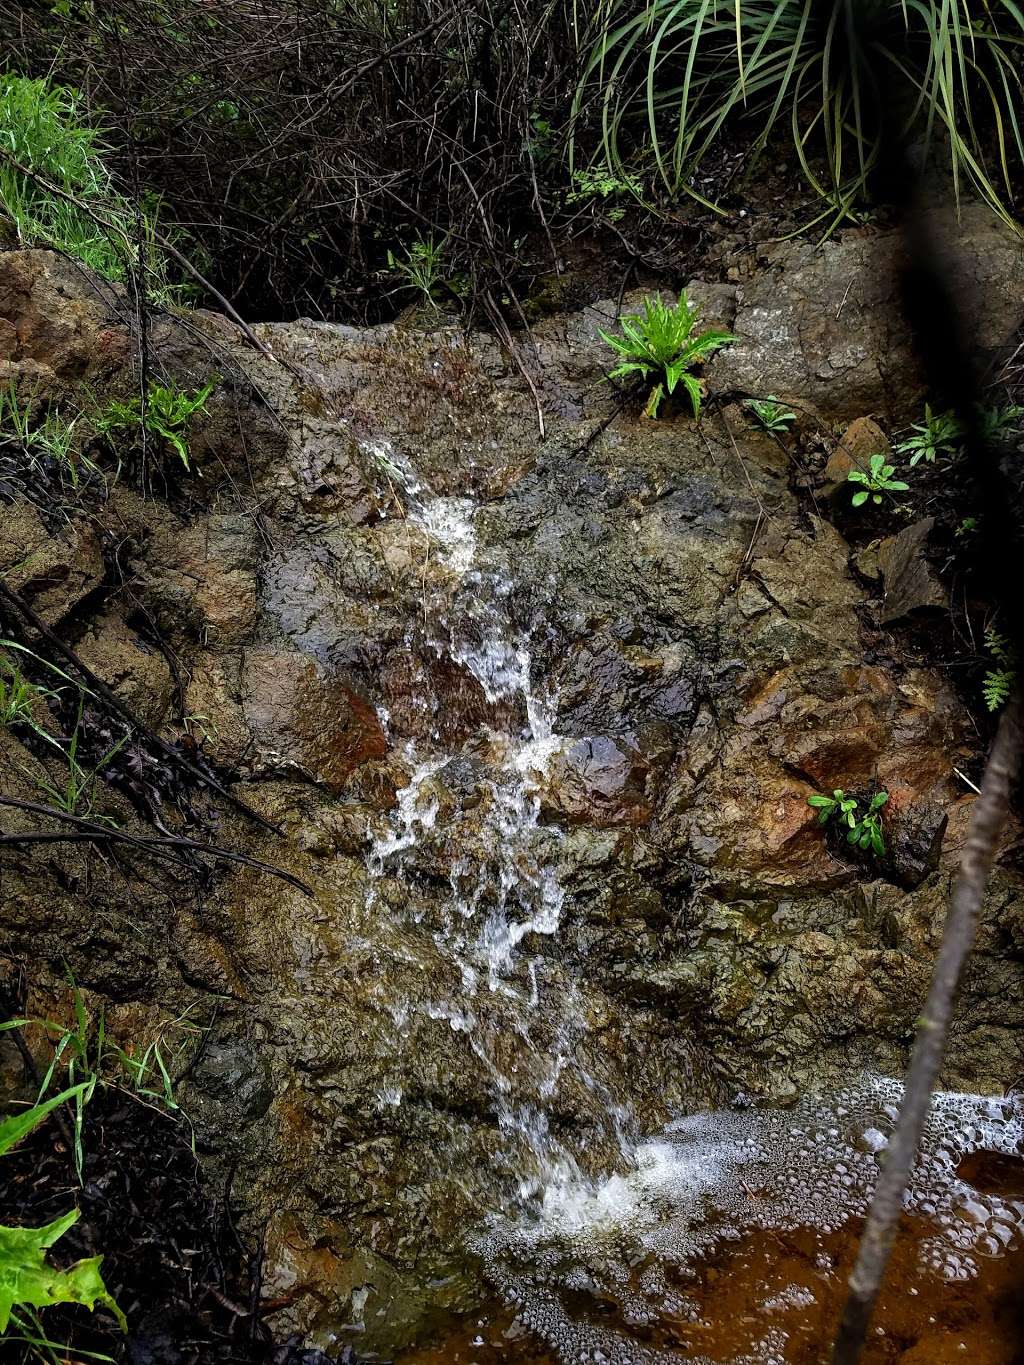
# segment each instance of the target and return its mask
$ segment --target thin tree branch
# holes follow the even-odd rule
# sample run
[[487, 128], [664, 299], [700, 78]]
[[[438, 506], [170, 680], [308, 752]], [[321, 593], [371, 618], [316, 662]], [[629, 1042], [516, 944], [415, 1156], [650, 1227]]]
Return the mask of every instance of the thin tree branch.
[[904, 1195], [943, 1056], [947, 1032], [963, 968], [974, 943], [981, 904], [1022, 757], [1022, 703], [1018, 696], [1004, 710], [972, 812], [966, 842], [928, 997], [919, 1024], [896, 1129], [886, 1151], [849, 1284], [849, 1294], [832, 1354], [833, 1365], [856, 1365], [879, 1292], [898, 1225]]
[[280, 836], [283, 831], [233, 794], [213, 777], [191, 762], [142, 723], [131, 709], [90, 669], [78, 655], [55, 634], [21, 596], [12, 590], [0, 578], [0, 596], [50, 644], [86, 681], [90, 690], [95, 692], [141, 735], [145, 736], [172, 762], [188, 773], [202, 785], [216, 792], [243, 814], [267, 830]]
[[261, 860], [221, 847], [166, 832], [155, 838], [130, 835], [121, 830], [49, 806], [0, 795], [0, 805], [53, 819], [74, 826], [72, 831], [61, 833], [42, 831], [29, 831], [14, 834], [0, 833], [0, 846], [9, 845], [62, 842], [119, 842], [161, 857], [169, 857], [177, 863], [183, 862], [170, 851], [178, 849], [224, 861], [234, 862], [270, 874], [291, 884], [311, 898], [315, 896], [311, 888], [298, 877]]

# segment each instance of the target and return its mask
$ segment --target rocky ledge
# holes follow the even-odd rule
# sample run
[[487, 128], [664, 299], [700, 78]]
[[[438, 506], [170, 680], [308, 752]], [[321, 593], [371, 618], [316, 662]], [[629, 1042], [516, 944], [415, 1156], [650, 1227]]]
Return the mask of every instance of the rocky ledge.
[[[694, 280], [687, 290], [741, 339], [709, 367], [706, 415], [647, 422], [602, 384], [613, 302], [542, 322], [513, 358], [491, 336], [390, 326], [363, 331], [303, 322], [256, 329], [273, 359], [209, 314], [155, 323], [152, 353], [183, 384], [223, 376], [194, 449], [202, 476], [146, 498], [127, 479], [53, 517], [6, 489], [0, 574], [153, 729], [200, 752], [283, 837], [220, 806], [216, 839], [306, 880], [313, 897], [249, 868], [221, 865], [212, 881], [124, 866], [81, 845], [5, 847], [0, 858], [5, 913], [0, 948], [9, 964], [28, 963], [43, 996], [70, 966], [81, 985], [107, 1000], [109, 1028], [129, 1036], [196, 1005], [209, 1026], [183, 1092], [209, 1160], [229, 1166], [246, 1228], [268, 1225], [266, 1295], [290, 1300], [282, 1316], [325, 1342], [358, 1323], [363, 1349], [390, 1350], [441, 1304], [467, 1301], [460, 1236], [510, 1182], [490, 1075], [470, 1032], [434, 1006], [460, 990], [441, 945], [453, 866], [490, 867], [486, 815], [498, 741], [522, 724], [515, 697], [493, 695], [421, 625], [454, 596], [452, 556], [406, 508], [395, 460], [443, 496], [474, 501], [477, 565], [506, 588], [502, 610], [529, 651], [532, 684], [551, 701], [557, 738], [528, 780], [540, 803], [536, 836], [564, 894], [557, 933], [526, 938], [549, 985], [573, 993], [579, 1057], [593, 1088], [567, 1080], [553, 1095], [547, 1122], [600, 1165], [604, 1096], [625, 1097], [642, 1127], [739, 1093], [780, 1102], [861, 1067], [899, 1073], [924, 993], [972, 797], [960, 775], [978, 758], [979, 733], [950, 675], [903, 643], [907, 619], [943, 609], [935, 585], [890, 614], [901, 553], [862, 573], [831, 517], [826, 482], [750, 422], [741, 399], [769, 392], [792, 403], [801, 440], [833, 452], [867, 420], [887, 429], [917, 417], [922, 390], [894, 299], [895, 239], [861, 231], [823, 247], [778, 247], [740, 287]], [[49, 400], [73, 402], [82, 380], [105, 392], [131, 392], [132, 330], [123, 299], [44, 251], [0, 255], [0, 383], [32, 384]], [[946, 1084], [986, 1090], [1014, 1082], [1024, 1067], [1024, 912], [1013, 830], [991, 887], [947, 1062]], [[1012, 341], [1024, 304], [1020, 249], [982, 215], [968, 214], [958, 246], [993, 356]], [[806, 796], [834, 788], [889, 791], [886, 858], [850, 858], [818, 829]], [[411, 781], [410, 744], [446, 743], [454, 760], [428, 776], [432, 823], [394, 877], [371, 858]], [[3, 791], [31, 801], [45, 756], [0, 730]], [[146, 832], [126, 793], [100, 784], [97, 809]], [[35, 817], [5, 810], [5, 830], [27, 829]]]

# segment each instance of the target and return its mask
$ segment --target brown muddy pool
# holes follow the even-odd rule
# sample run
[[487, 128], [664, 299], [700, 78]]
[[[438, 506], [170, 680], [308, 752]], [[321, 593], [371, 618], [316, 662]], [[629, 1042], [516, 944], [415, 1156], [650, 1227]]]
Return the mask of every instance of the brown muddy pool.
[[[816, 1365], [827, 1360], [861, 1226], [859, 1219], [828, 1235], [806, 1228], [780, 1234], [757, 1231], [711, 1257], [686, 1289], [700, 1305], [699, 1321], [661, 1321], [640, 1335], [633, 1325], [632, 1338], [678, 1357], [679, 1361], [707, 1360], [726, 1365], [744, 1358], [769, 1325], [785, 1334], [785, 1365]], [[920, 1246], [932, 1230], [918, 1219], [906, 1219], [896, 1245], [885, 1288], [863, 1360], [873, 1365], [1024, 1365], [1024, 1248], [981, 1261], [977, 1275], [954, 1283], [920, 1264]], [[485, 1311], [452, 1323], [432, 1343], [399, 1355], [397, 1365], [489, 1365], [506, 1360], [561, 1365], [563, 1361], [500, 1300]], [[627, 1325], [616, 1321], [616, 1304], [610, 1302], [589, 1311], [601, 1329], [627, 1330]], [[1023, 1161], [1016, 1167], [1017, 1185], [1024, 1176]]]
[[[398, 1358], [401, 1365], [486, 1365], [509, 1360], [567, 1365], [822, 1365], [827, 1362], [870, 1197], [903, 1094], [898, 1082], [868, 1076], [825, 1097], [807, 1097], [789, 1111], [755, 1109], [692, 1115], [635, 1149], [631, 1169], [598, 1182], [564, 1182], [546, 1190], [542, 1206], [517, 1219], [495, 1221], [474, 1243], [496, 1297], [487, 1309], [458, 1321]], [[1024, 1104], [1019, 1096], [991, 1097], [936, 1094], [904, 1202], [904, 1218], [864, 1360], [879, 1365], [1024, 1365]]]

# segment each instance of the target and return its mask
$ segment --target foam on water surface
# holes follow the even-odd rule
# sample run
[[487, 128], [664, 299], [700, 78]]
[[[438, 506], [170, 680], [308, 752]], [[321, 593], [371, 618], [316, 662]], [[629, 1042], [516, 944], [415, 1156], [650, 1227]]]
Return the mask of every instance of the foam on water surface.
[[[816, 1280], [838, 1287], [833, 1242], [866, 1211], [901, 1097], [900, 1083], [869, 1078], [824, 1098], [806, 1098], [790, 1111], [748, 1109], [695, 1115], [673, 1123], [658, 1139], [637, 1149], [634, 1168], [597, 1183], [555, 1186], [545, 1193], [538, 1216], [496, 1220], [476, 1242], [494, 1283], [520, 1319], [566, 1362], [608, 1362], [614, 1365], [667, 1365], [671, 1362], [711, 1360], [692, 1345], [713, 1327], [696, 1288], [708, 1263], [750, 1238], [776, 1238], [783, 1250], [796, 1233], [818, 1248], [809, 1283], [767, 1285], [743, 1346], [728, 1357], [736, 1365], [789, 1362], [786, 1334], [772, 1318], [803, 1318], [816, 1297]], [[917, 1230], [915, 1273], [953, 1284], [971, 1280], [985, 1261], [1021, 1248], [1024, 1238], [1024, 1201], [976, 1188], [957, 1173], [963, 1159], [979, 1151], [1024, 1158], [1024, 1105], [1019, 1098], [994, 1099], [943, 1092], [935, 1097], [904, 1205]]]

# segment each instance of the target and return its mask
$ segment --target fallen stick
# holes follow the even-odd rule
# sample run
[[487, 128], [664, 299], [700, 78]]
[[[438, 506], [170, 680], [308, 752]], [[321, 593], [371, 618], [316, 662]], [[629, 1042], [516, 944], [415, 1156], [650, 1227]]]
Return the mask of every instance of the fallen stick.
[[40, 804], [0, 795], [0, 805], [49, 818], [74, 826], [73, 831], [27, 831], [20, 833], [0, 833], [0, 846], [7, 845], [66, 842], [119, 842], [176, 862], [183, 863], [171, 850], [180, 850], [208, 856], [218, 860], [234, 862], [274, 876], [294, 886], [310, 898], [315, 898], [312, 889], [298, 877], [259, 859], [222, 847], [167, 833], [156, 837], [135, 836], [118, 829]]

